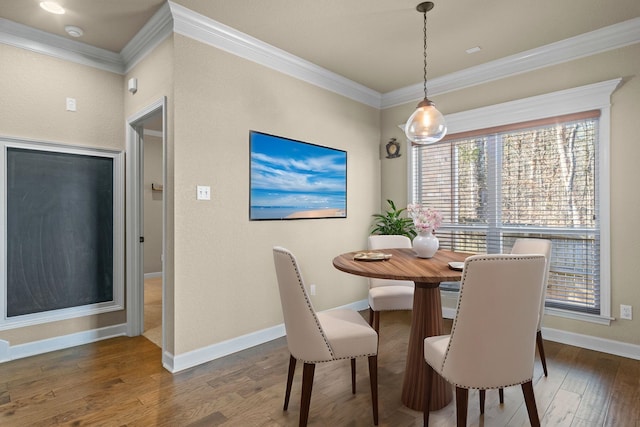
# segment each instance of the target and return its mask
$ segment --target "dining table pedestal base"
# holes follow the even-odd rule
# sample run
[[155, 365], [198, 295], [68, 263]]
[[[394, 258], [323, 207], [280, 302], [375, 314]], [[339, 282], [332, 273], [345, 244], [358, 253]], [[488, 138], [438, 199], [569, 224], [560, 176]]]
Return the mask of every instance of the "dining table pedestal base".
[[[415, 283], [411, 329], [409, 336], [405, 374], [401, 394], [401, 401], [406, 407], [422, 412], [424, 401], [426, 363], [424, 359], [424, 339], [429, 336], [442, 335], [444, 330], [439, 284], [443, 282], [461, 281], [462, 271], [451, 267], [452, 262], [463, 262], [471, 254], [439, 249], [431, 259], [418, 258], [412, 248], [393, 248], [384, 250], [385, 260], [378, 262], [364, 262], [356, 260], [355, 256], [361, 252], [348, 252], [334, 258], [333, 264], [338, 270], [366, 277], [396, 280], [409, 280]], [[430, 409], [437, 410], [447, 406], [453, 399], [452, 387], [440, 376], [434, 373]]]
[[[401, 400], [404, 405], [413, 410], [423, 411], [425, 385], [426, 363], [424, 357], [424, 339], [429, 336], [442, 335], [444, 330], [439, 283], [429, 283], [415, 282], [415, 289], [413, 306], [412, 321]], [[429, 410], [437, 410], [447, 406], [453, 399], [452, 386], [434, 371], [431, 400]]]

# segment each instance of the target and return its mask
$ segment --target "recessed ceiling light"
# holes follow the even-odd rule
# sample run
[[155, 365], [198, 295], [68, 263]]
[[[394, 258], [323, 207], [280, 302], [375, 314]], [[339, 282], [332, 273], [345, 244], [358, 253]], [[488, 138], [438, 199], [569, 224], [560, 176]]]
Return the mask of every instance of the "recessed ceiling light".
[[477, 46], [475, 47], [471, 47], [473, 48], [466, 49], [466, 53], [469, 54], [475, 53], [481, 51], [481, 47]]
[[65, 26], [65, 30], [70, 36], [75, 37], [81, 37], [83, 34], [83, 30], [79, 27], [70, 25], [66, 25], [68, 26]]
[[40, 2], [40, 7], [49, 12], [55, 14], [64, 14], [65, 10], [61, 5], [56, 2], [52, 1], [42, 1], [44, 2]]

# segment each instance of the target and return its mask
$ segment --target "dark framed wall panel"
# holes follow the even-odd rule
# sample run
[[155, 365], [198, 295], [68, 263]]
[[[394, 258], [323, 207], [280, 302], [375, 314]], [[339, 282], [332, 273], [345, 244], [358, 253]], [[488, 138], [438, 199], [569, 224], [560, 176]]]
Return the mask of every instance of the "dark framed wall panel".
[[38, 323], [123, 308], [123, 223], [122, 219], [123, 181], [122, 153], [82, 148], [24, 143], [26, 144], [3, 144], [4, 205], [3, 302], [3, 327], [26, 322]]

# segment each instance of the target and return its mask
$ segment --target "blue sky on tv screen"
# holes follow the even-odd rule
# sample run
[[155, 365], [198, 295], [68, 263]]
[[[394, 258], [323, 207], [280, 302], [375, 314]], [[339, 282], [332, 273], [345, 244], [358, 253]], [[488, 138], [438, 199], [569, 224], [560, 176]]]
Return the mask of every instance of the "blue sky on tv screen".
[[[261, 217], [284, 217], [296, 211], [324, 209], [339, 209], [346, 210], [346, 166], [347, 156], [345, 151], [338, 150], [260, 133], [251, 132], [251, 202], [252, 218]], [[271, 213], [264, 213], [268, 208]], [[263, 210], [262, 215], [258, 210]]]

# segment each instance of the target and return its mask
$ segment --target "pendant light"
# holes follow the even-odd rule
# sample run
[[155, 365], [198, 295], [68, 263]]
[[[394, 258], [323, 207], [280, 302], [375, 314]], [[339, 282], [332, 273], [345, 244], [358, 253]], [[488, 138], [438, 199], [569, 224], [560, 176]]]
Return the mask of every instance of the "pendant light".
[[434, 2], [424, 2], [417, 5], [416, 10], [424, 15], [423, 21], [424, 51], [424, 99], [419, 103], [415, 112], [411, 115], [406, 123], [404, 130], [407, 138], [415, 145], [422, 145], [434, 143], [439, 141], [446, 135], [447, 129], [443, 115], [437, 110], [433, 102], [427, 98], [427, 38], [426, 34], [427, 16], [427, 11], [431, 10], [434, 6]]

